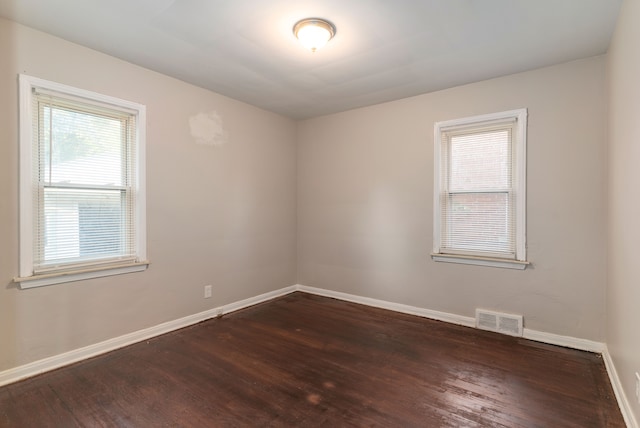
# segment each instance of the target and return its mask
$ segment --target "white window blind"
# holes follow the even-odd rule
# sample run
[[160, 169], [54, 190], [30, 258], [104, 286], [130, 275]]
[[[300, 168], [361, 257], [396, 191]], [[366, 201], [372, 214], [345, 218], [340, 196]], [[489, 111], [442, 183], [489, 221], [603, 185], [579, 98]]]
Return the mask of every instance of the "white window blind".
[[445, 122], [436, 123], [436, 187], [434, 191], [435, 216], [434, 237], [434, 254], [442, 254], [524, 261], [524, 209], [525, 205], [524, 166], [524, 131], [525, 111], [515, 111]]
[[[110, 97], [27, 76], [21, 75], [21, 190], [21, 276], [16, 282], [44, 285], [72, 280], [75, 273], [78, 279], [138, 271], [148, 264], [145, 259], [144, 182], [144, 106]], [[49, 279], [57, 275], [64, 275], [63, 279]], [[102, 270], [106, 273], [94, 273]]]
[[33, 103], [33, 146], [34, 183], [34, 203], [35, 211], [34, 273], [81, 264], [135, 259], [135, 195], [133, 189], [133, 178], [135, 174], [135, 140], [136, 118], [134, 114], [82, 102], [34, 90]]

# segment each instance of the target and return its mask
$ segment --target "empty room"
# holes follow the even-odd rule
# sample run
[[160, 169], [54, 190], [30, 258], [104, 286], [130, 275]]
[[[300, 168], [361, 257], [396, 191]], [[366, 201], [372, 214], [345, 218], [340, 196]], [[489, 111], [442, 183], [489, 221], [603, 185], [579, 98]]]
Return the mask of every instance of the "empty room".
[[635, 268], [640, 250], [640, 3], [636, 0], [398, 0], [303, 1], [275, 0], [0, 0], [0, 427], [313, 426], [450, 427], [637, 427], [640, 420], [640, 274]]

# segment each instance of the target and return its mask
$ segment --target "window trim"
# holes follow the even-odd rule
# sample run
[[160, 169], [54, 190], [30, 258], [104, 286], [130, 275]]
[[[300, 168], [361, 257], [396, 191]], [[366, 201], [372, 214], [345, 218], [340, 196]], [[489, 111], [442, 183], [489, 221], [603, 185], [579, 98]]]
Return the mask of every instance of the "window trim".
[[[520, 109], [437, 122], [434, 126], [434, 185], [433, 198], [434, 208], [433, 251], [431, 255], [432, 259], [437, 262], [457, 263], [475, 265], [524, 270], [529, 263], [526, 259], [526, 186], [527, 108]], [[483, 127], [509, 120], [515, 120], [515, 143], [511, 146], [514, 151], [515, 163], [514, 179], [515, 183], [514, 188], [517, 195], [515, 207], [515, 223], [516, 253], [514, 259], [489, 257], [473, 255], [445, 253], [441, 252], [441, 235], [442, 227], [440, 194], [442, 187], [441, 176], [442, 132], [451, 129]]]
[[[146, 109], [144, 105], [46, 80], [20, 73], [19, 79], [19, 241], [20, 245], [19, 256], [19, 276], [13, 279], [21, 289], [36, 287], [127, 273], [144, 271], [150, 263], [146, 260], [146, 202], [145, 163]], [[34, 89], [52, 92], [67, 97], [74, 97], [95, 105], [106, 105], [112, 108], [129, 111], [137, 116], [136, 137], [136, 153], [137, 171], [134, 186], [136, 194], [135, 225], [137, 261], [101, 265], [98, 264], [72, 268], [63, 271], [34, 274], [33, 243], [34, 237], [33, 222], [34, 216], [33, 193], [32, 123], [33, 111], [32, 98]]]

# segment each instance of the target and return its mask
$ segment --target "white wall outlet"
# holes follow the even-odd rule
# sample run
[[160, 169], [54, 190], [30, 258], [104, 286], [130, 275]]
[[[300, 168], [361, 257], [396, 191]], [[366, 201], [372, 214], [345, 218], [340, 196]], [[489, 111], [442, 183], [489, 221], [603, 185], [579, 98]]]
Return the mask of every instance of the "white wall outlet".
[[640, 404], [640, 373], [636, 372], [635, 374], [636, 378], [636, 384], [635, 393], [638, 404]]
[[208, 285], [204, 286], [204, 298], [211, 298], [212, 296], [212, 285]]

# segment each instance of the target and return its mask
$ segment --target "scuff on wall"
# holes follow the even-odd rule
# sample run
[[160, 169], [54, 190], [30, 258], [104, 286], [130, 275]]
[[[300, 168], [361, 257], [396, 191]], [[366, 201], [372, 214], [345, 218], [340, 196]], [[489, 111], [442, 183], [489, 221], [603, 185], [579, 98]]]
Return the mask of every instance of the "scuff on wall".
[[195, 138], [197, 144], [216, 146], [220, 146], [228, 143], [228, 133], [224, 130], [223, 121], [219, 114], [215, 110], [208, 113], [200, 113], [189, 118], [189, 122], [191, 135]]

